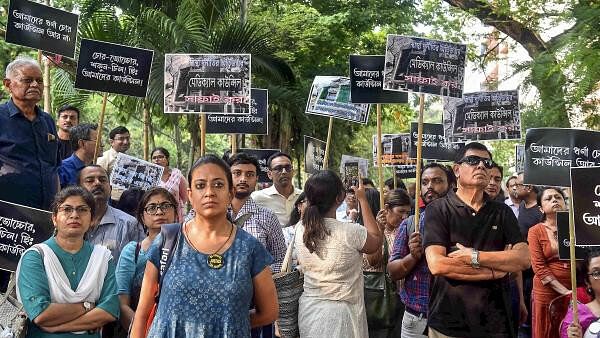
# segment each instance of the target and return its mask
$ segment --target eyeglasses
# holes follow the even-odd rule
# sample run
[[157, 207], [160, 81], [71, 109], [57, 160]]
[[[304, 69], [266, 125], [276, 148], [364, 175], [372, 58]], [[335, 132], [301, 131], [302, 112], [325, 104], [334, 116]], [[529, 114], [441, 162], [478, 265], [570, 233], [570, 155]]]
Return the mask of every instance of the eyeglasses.
[[156, 204], [150, 204], [146, 206], [143, 210], [147, 213], [151, 215], [155, 215], [158, 211], [160, 208], [161, 212], [165, 213], [175, 207], [172, 203], [164, 202], [166, 203]]
[[464, 158], [457, 162], [455, 163], [460, 164], [465, 163], [471, 166], [477, 166], [482, 161], [485, 167], [485, 168], [490, 169], [493, 167], [493, 162], [491, 159], [487, 158], [480, 157], [475, 155], [471, 155]]
[[91, 212], [91, 208], [88, 206], [79, 206], [75, 207], [68, 205], [64, 206], [62, 206], [58, 207], [58, 211], [66, 215], [71, 215], [74, 211], [79, 215], [85, 214]]
[[597, 271], [593, 271], [593, 272], [588, 274], [588, 276], [593, 276], [591, 277], [595, 280], [600, 280], [600, 271], [596, 270]]
[[293, 169], [292, 165], [290, 164], [286, 165], [279, 165], [272, 168], [269, 170], [273, 171], [277, 173], [282, 173], [284, 169], [287, 172], [291, 172]]

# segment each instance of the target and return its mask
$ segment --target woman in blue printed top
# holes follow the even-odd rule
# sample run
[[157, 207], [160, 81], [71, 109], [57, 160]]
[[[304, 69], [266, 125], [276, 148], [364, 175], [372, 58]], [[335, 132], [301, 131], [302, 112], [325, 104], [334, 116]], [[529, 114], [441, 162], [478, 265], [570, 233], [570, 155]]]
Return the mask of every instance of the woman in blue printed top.
[[155, 187], [145, 192], [140, 200], [135, 213], [136, 217], [140, 223], [144, 225], [147, 236], [142, 242], [130, 242], [123, 249], [116, 268], [116, 275], [121, 313], [120, 321], [123, 328], [127, 330], [131, 324], [138, 301], [144, 272], [148, 258], [147, 254], [151, 244], [160, 233], [162, 224], [174, 223], [177, 222], [177, 202], [173, 196], [169, 191], [161, 187]]
[[[215, 155], [207, 155], [195, 162], [188, 176], [189, 185], [188, 195], [195, 212], [194, 218], [182, 225], [178, 233], [178, 242], [171, 251], [172, 260], [164, 274], [157, 310], [146, 337], [250, 337], [250, 327], [259, 327], [273, 322], [278, 316], [277, 296], [270, 269], [273, 259], [260, 242], [246, 232], [235, 227], [227, 218], [227, 208], [234, 195], [231, 172], [228, 165]], [[130, 337], [137, 338], [146, 336], [146, 324], [153, 306], [156, 287], [158, 283], [162, 239], [160, 234], [150, 248], [139, 301]], [[253, 303], [255, 309], [249, 310]]]

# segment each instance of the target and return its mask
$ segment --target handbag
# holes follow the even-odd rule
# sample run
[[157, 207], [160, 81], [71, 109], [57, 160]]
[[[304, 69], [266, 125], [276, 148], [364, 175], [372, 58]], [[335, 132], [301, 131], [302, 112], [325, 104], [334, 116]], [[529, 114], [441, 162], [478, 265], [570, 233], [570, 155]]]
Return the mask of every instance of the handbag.
[[292, 270], [292, 255], [297, 229], [292, 237], [287, 249], [283, 263], [281, 272], [274, 274], [273, 277], [277, 292], [279, 307], [279, 319], [277, 320], [280, 336], [283, 338], [299, 338], [298, 315], [299, 299], [303, 292], [303, 283], [304, 281], [302, 272], [296, 269]]
[[27, 316], [23, 309], [23, 305], [15, 298], [16, 280], [15, 273], [12, 273], [9, 282], [6, 293], [1, 296], [0, 301], [0, 326], [2, 329], [1, 334], [7, 336], [11, 334], [13, 338], [24, 338], [27, 333]]
[[383, 272], [363, 272], [364, 280], [364, 295], [368, 326], [371, 329], [380, 329], [393, 328], [396, 324], [396, 306], [398, 299], [396, 292], [396, 283], [393, 282], [387, 271], [387, 262], [389, 257], [387, 240], [384, 238], [384, 247], [383, 260], [384, 264]]

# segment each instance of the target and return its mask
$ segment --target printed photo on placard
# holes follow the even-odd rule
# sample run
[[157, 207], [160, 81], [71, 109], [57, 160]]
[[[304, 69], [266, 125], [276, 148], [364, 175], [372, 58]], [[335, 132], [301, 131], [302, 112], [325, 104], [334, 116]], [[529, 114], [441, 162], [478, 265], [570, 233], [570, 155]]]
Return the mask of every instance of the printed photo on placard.
[[206, 118], [206, 133], [211, 134], [229, 134], [264, 135], [268, 134], [268, 90], [251, 88], [250, 114], [240, 115], [208, 114]]
[[164, 87], [164, 113], [192, 113], [215, 114], [250, 114], [251, 90], [251, 54], [165, 54]]
[[305, 172], [309, 174], [313, 174], [323, 170], [324, 166], [324, 159], [326, 147], [326, 142], [309, 136], [304, 135], [304, 151], [305, 155], [304, 168]]
[[126, 190], [132, 187], [137, 187], [146, 190], [160, 184], [164, 169], [162, 166], [151, 163], [122, 153], [118, 153], [110, 177], [110, 185], [115, 189]]
[[305, 113], [337, 118], [363, 124], [367, 124], [370, 105], [366, 104], [352, 104], [350, 96], [350, 80], [348, 77], [336, 76], [315, 76], [308, 99]]
[[588, 130], [561, 128], [532, 128], [527, 130], [525, 145], [524, 184], [528, 184], [567, 187], [571, 185], [569, 171], [571, 167], [581, 167], [600, 166], [600, 132]]
[[518, 145], [515, 145], [515, 172], [519, 173], [524, 171], [525, 153], [525, 149], [524, 145], [520, 144], [516, 144]]
[[[570, 260], [569, 218], [569, 213], [565, 211], [563, 212], [557, 212], [557, 232], [558, 252], [560, 260]], [[575, 254], [576, 260], [583, 260], [585, 255], [586, 247], [575, 244]]]
[[243, 152], [258, 159], [260, 167], [260, 171], [258, 174], [258, 183], [270, 183], [271, 179], [268, 176], [269, 166], [268, 168], [267, 162], [268, 158], [272, 155], [282, 150], [278, 149], [253, 149], [243, 148], [238, 150], [238, 152]]
[[5, 40], [7, 42], [40, 50], [51, 53], [65, 56], [70, 58], [74, 58], [78, 26], [79, 15], [31, 1], [23, 0], [10, 0], [8, 11], [7, 15], [8, 17], [6, 29]]
[[344, 173], [344, 169], [345, 163], [350, 162], [357, 162], [362, 177], [368, 177], [368, 173], [369, 161], [368, 159], [349, 155], [342, 155], [340, 162], [340, 174], [343, 175]]
[[93, 91], [104, 92], [139, 97], [145, 97], [153, 58], [153, 50], [138, 48], [95, 40], [82, 39], [80, 47], [75, 84], [75, 88]]
[[593, 167], [574, 167], [570, 168], [572, 198], [574, 218], [575, 234], [575, 241], [576, 245], [587, 246], [600, 246], [600, 165]]
[[387, 37], [385, 61], [383, 90], [404, 91], [423, 93], [460, 98], [463, 93], [466, 50], [466, 45], [434, 40], [390, 34]]
[[518, 99], [518, 91], [503, 91], [487, 92], [465, 93], [462, 98], [443, 98], [443, 120], [445, 136], [452, 142], [462, 141], [520, 139], [521, 137], [520, 115]]
[[344, 165], [343, 180], [344, 186], [347, 187], [353, 187], [351, 186], [358, 187], [359, 185], [359, 163], [357, 162], [346, 162]]
[[383, 83], [383, 72], [385, 60], [385, 56], [381, 55], [350, 55], [349, 60], [350, 68], [349, 75], [350, 73], [351, 96], [350, 96], [352, 103], [382, 104], [401, 103], [408, 103], [408, 94], [404, 92], [385, 91], [382, 87]]
[[22, 253], [33, 245], [39, 243], [43, 242], [52, 236], [54, 228], [50, 212], [4, 201], [0, 201], [0, 270], [15, 271]]
[[[454, 161], [458, 151], [459, 150], [464, 147], [465, 143], [461, 142], [452, 143], [448, 141], [444, 135], [443, 125], [439, 124], [423, 123], [422, 146], [422, 159], [445, 161]], [[410, 158], [416, 158], [418, 134], [418, 126], [416, 122], [411, 122], [411, 141]]]
[[[382, 166], [389, 166], [404, 165], [415, 164], [414, 160], [409, 158], [410, 144], [410, 134], [382, 134], [382, 146], [383, 150], [382, 155]], [[372, 139], [373, 151], [373, 161], [374, 165], [378, 165], [377, 158], [377, 153], [378, 149], [377, 144], [377, 135], [375, 134]]]

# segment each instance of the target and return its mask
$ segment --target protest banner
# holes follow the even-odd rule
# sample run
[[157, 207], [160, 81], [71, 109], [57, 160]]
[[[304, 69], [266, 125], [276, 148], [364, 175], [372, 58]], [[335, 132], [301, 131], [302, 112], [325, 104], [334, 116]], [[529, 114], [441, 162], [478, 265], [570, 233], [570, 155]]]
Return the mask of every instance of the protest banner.
[[146, 190], [160, 184], [162, 175], [164, 170], [162, 166], [151, 163], [122, 153], [118, 153], [110, 177], [110, 184], [113, 189], [126, 190], [133, 187], [137, 187]]
[[[570, 260], [570, 254], [569, 225], [569, 212], [565, 211], [557, 212], [557, 232], [558, 252], [560, 260]], [[575, 249], [576, 254], [575, 255], [576, 260], [582, 260], [585, 254], [586, 248], [585, 246], [581, 246], [576, 244]]]
[[[459, 150], [466, 144], [462, 142], [452, 143], [445, 138], [442, 124], [423, 123], [422, 144], [423, 150], [422, 159], [445, 161], [454, 161], [458, 150]], [[409, 157], [412, 158], [417, 158], [417, 151], [416, 147], [417, 141], [417, 123], [413, 122], [411, 124], [411, 145]]]
[[423, 93], [460, 98], [463, 92], [466, 49], [466, 45], [434, 40], [390, 34], [387, 34], [383, 87], [384, 90], [405, 91]]
[[525, 153], [525, 149], [524, 145], [520, 144], [516, 144], [518, 145], [515, 145], [515, 172], [517, 173], [522, 172], [524, 171]]
[[348, 77], [336, 76], [316, 76], [313, 82], [306, 106], [306, 113], [331, 117], [335, 118], [363, 124], [367, 123], [369, 111], [369, 104], [353, 104], [350, 99], [350, 80]]
[[569, 171], [571, 167], [581, 167], [600, 166], [600, 132], [586, 130], [563, 128], [532, 128], [527, 130], [525, 148], [524, 183], [528, 184], [567, 187], [571, 185]]
[[360, 173], [362, 177], [368, 177], [368, 163], [369, 163], [368, 159], [349, 155], [342, 155], [340, 162], [340, 174], [344, 175], [344, 169], [345, 163], [352, 162], [357, 162]]
[[570, 168], [572, 198], [574, 218], [575, 240], [576, 246], [600, 246], [600, 166], [592, 167], [574, 167]]
[[351, 93], [350, 98], [352, 103], [382, 104], [387, 103], [408, 103], [408, 94], [404, 92], [387, 91], [383, 90], [383, 72], [385, 60], [385, 56], [381, 55], [349, 55], [350, 72], [349, 70]]
[[510, 91], [479, 92], [471, 93], [465, 93], [462, 98], [443, 98], [443, 116], [445, 136], [452, 142], [472, 140], [496, 140], [521, 139], [520, 113], [518, 99], [518, 90]]
[[309, 174], [314, 174], [324, 169], [324, 160], [326, 148], [326, 142], [309, 136], [304, 135], [304, 151], [305, 155], [304, 160], [304, 171]]
[[101, 41], [82, 39], [81, 42], [75, 82], [75, 88], [93, 91], [126, 95], [137, 97], [146, 97], [148, 82], [154, 51]]
[[242, 152], [257, 158], [259, 162], [260, 168], [258, 175], [258, 183], [270, 183], [271, 179], [268, 176], [269, 166], [268, 168], [267, 162], [268, 158], [272, 155], [282, 150], [278, 149], [251, 149], [243, 148], [238, 150], [238, 152]]
[[250, 114], [251, 86], [251, 54], [165, 54], [165, 66], [164, 109], [165, 113], [190, 113], [213, 114]]
[[[409, 158], [410, 144], [410, 134], [406, 133], [407, 134], [382, 134], [382, 157], [382, 166], [391, 166], [415, 164], [415, 161]], [[377, 141], [377, 135], [373, 135], [373, 162], [376, 166], [378, 164], [377, 157], [378, 150]]]
[[394, 167], [394, 173], [397, 178], [405, 179], [406, 178], [416, 178], [417, 169], [416, 165], [399, 165]]
[[250, 110], [250, 114], [240, 115], [207, 114], [207, 118], [206, 134], [227, 134], [232, 133], [236, 134], [257, 135], [264, 135], [268, 134], [268, 90], [252, 88], [251, 91]]
[[34, 2], [25, 0], [11, 0], [9, 5], [5, 39], [6, 42], [29, 47], [52, 53], [74, 58], [79, 16], [76, 14]]
[[52, 236], [54, 228], [50, 212], [4, 201], [0, 201], [0, 269], [10, 271], [15, 271], [22, 253], [33, 245], [44, 241]]
[[343, 168], [343, 176], [342, 174], [343, 182], [345, 187], [353, 187], [351, 186], [358, 187], [359, 185], [359, 162], [345, 162]]

